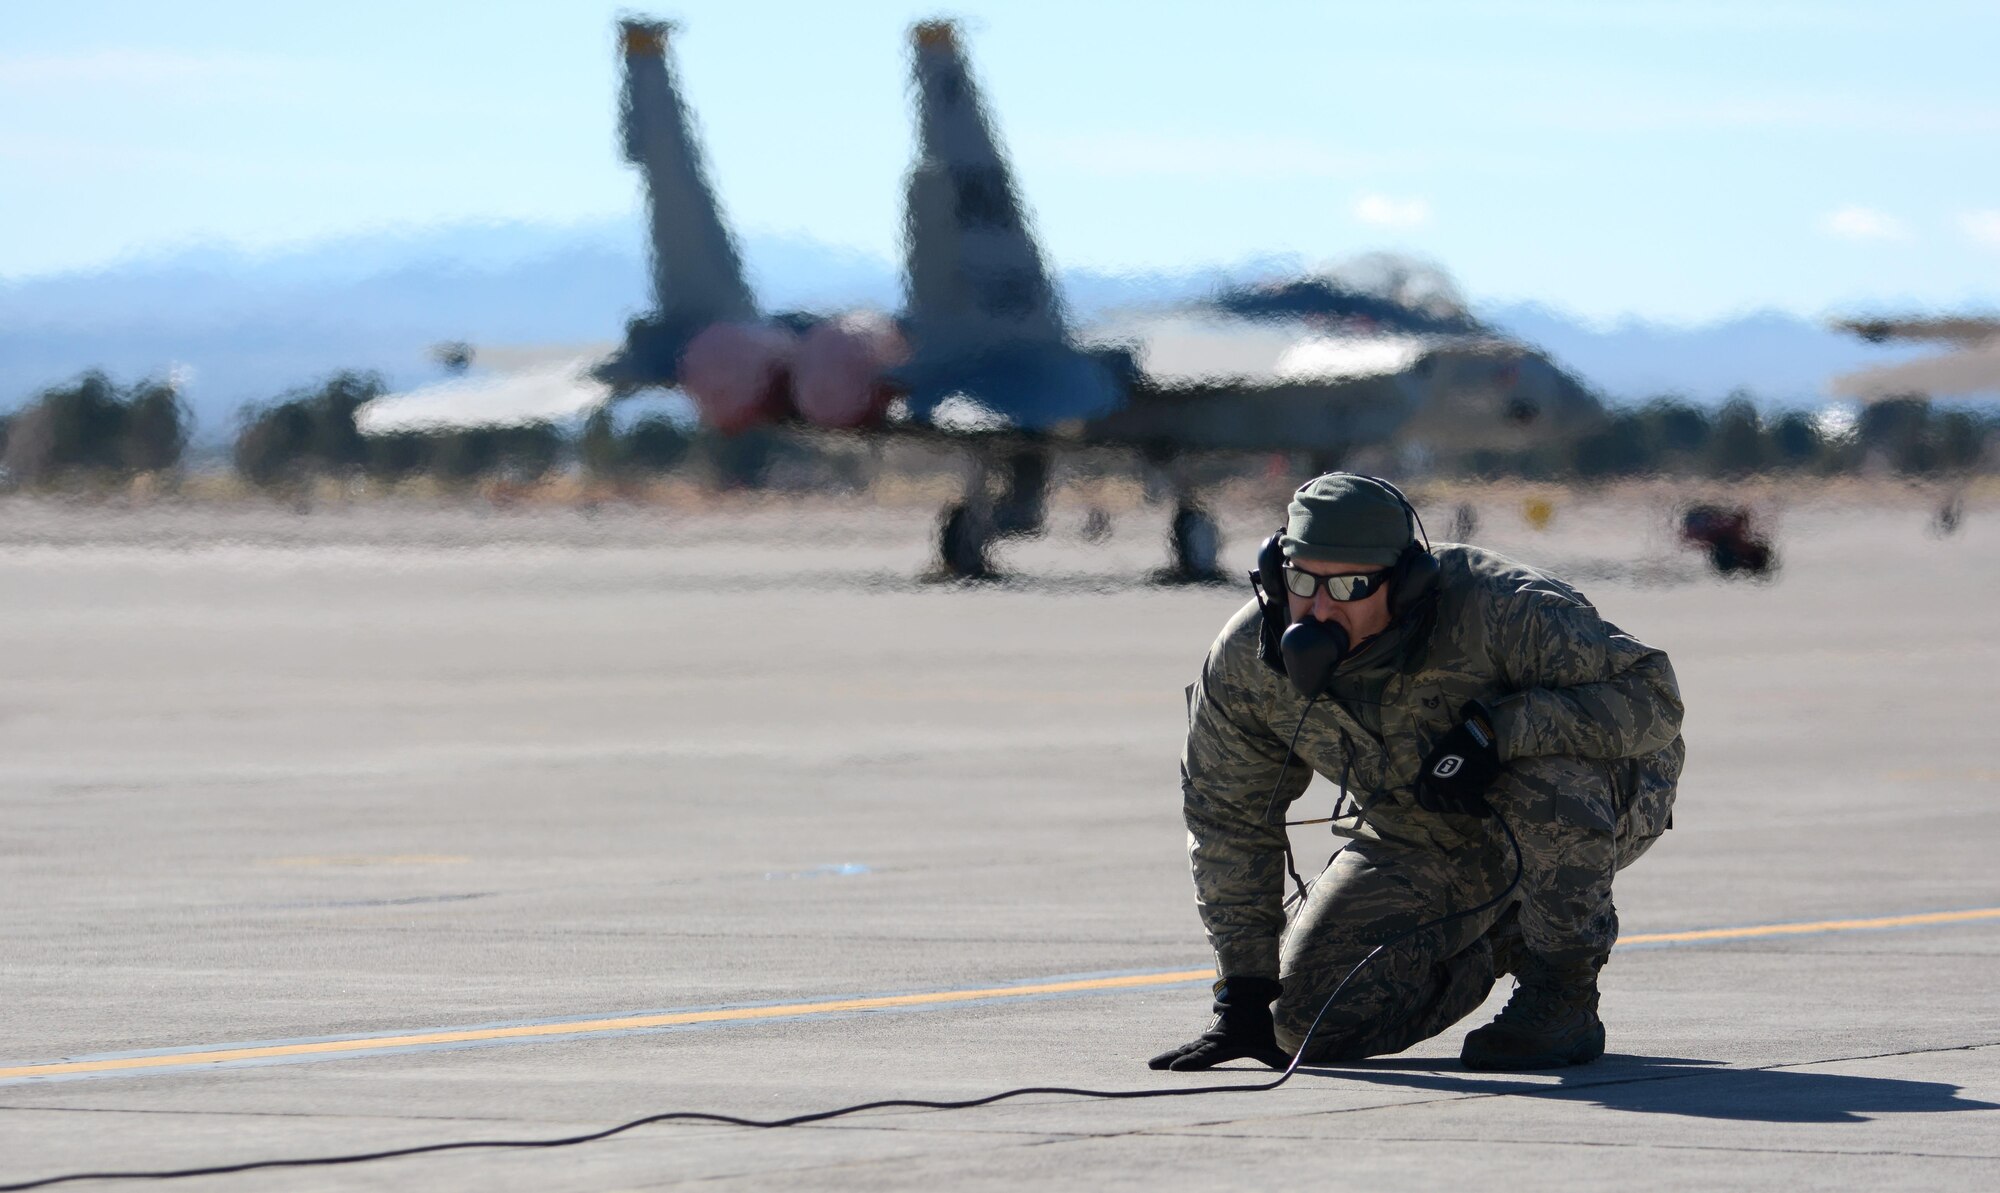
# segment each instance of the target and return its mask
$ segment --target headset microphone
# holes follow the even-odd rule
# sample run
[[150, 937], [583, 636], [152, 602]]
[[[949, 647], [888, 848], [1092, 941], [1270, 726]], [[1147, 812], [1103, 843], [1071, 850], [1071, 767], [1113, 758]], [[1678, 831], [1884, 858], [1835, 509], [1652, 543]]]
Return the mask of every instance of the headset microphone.
[[1311, 700], [1327, 693], [1335, 672], [1350, 649], [1350, 636], [1341, 624], [1308, 617], [1290, 625], [1280, 637], [1280, 649], [1286, 676], [1302, 696]]

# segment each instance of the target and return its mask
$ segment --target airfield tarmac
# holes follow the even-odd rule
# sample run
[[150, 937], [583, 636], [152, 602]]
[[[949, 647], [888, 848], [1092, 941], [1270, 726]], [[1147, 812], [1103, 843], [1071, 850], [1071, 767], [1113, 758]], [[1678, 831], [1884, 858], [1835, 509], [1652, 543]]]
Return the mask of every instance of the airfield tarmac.
[[[1269, 1074], [1155, 1075], [1143, 1060], [1205, 1026], [1208, 964], [1185, 868], [1177, 776], [1183, 689], [1242, 588], [1152, 588], [1164, 517], [1138, 514], [1094, 547], [1069, 534], [1081, 512], [1059, 508], [1054, 536], [1000, 553], [1018, 580], [974, 587], [919, 583], [931, 515], [830, 501], [723, 504], [709, 511], [436, 508], [379, 503], [298, 515], [267, 507], [90, 509], [12, 499], [0, 506], [0, 876], [0, 1184], [83, 1170], [177, 1168], [470, 1140], [563, 1137], [674, 1109], [771, 1118], [880, 1097], [967, 1098], [1030, 1083], [1156, 1089]], [[1922, 501], [1854, 497], [1783, 509], [1775, 583], [1720, 582], [1674, 546], [1658, 494], [1563, 501], [1546, 530], [1530, 529], [1510, 496], [1483, 503], [1477, 541], [1576, 578], [1610, 619], [1672, 653], [1687, 700], [1689, 756], [1674, 831], [1617, 884], [1626, 940], [1603, 975], [1608, 1057], [1558, 1075], [1473, 1075], [1455, 1061], [1461, 1036], [1505, 1001], [1401, 1057], [1302, 1073], [1282, 1090], [1120, 1103], [1040, 1096], [962, 1112], [883, 1111], [785, 1132], [664, 1123], [571, 1149], [467, 1152], [181, 1182], [216, 1189], [1092, 1188], [1990, 1188], [2000, 1167], [2000, 772], [1991, 713], [2000, 694], [2000, 517], [1976, 504], [1954, 538], [1927, 536]], [[1237, 510], [1224, 520], [1236, 566], [1273, 516]], [[1330, 843], [1308, 828], [1296, 838], [1312, 865]]]

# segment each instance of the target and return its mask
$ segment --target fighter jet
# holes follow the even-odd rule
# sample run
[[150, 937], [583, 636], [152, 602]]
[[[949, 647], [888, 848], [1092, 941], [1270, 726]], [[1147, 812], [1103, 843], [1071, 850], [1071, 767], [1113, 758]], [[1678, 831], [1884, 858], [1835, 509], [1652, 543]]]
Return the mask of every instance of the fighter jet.
[[[1871, 367], [1836, 376], [1828, 386], [1835, 394], [1867, 403], [1916, 396], [1927, 398], [1993, 398], [2000, 395], [2000, 316], [1967, 313], [1957, 315], [1854, 318], [1834, 321], [1832, 326], [1871, 343], [1907, 342], [1950, 345], [1950, 350], [1898, 363]], [[1940, 538], [1957, 533], [1964, 516], [1964, 484], [1962, 479], [1948, 483], [1938, 502], [1929, 529]]]
[[1897, 364], [1878, 366], [1834, 377], [1830, 387], [1838, 394], [1866, 401], [1906, 395], [1992, 397], [2000, 394], [2000, 317], [1975, 315], [1936, 317], [1886, 317], [1837, 320], [1833, 326], [1875, 344], [1893, 341], [1948, 344], [1953, 350]]
[[1363, 448], [1418, 444], [1434, 452], [1525, 446], [1528, 438], [1580, 434], [1603, 417], [1597, 398], [1537, 351], [1497, 334], [1438, 296], [1372, 293], [1320, 277], [1225, 291], [1200, 304], [1122, 312], [1090, 328], [1074, 329], [1024, 214], [1018, 191], [952, 22], [924, 21], [911, 32], [919, 152], [906, 180], [904, 308], [898, 315], [767, 313], [758, 307], [712, 189], [673, 73], [667, 22], [622, 21], [624, 150], [647, 185], [654, 307], [589, 375], [615, 399], [651, 387], [679, 388], [706, 424], [727, 434], [768, 423], [876, 434], [935, 436], [963, 446], [969, 460], [964, 495], [939, 517], [938, 563], [949, 576], [986, 576], [993, 540], [1043, 530], [1052, 452], [1089, 448], [1136, 452], [1175, 500], [1169, 578], [1214, 577], [1222, 540], [1196, 489], [1194, 461], [1209, 454], [1299, 452], [1326, 467]]

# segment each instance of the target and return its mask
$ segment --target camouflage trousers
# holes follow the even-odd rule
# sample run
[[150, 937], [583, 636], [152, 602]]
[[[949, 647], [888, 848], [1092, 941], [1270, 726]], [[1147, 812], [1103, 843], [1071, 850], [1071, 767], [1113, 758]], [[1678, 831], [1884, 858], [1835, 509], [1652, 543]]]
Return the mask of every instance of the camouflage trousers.
[[1451, 1026], [1483, 1003], [1496, 979], [1494, 946], [1497, 933], [1518, 930], [1526, 948], [1555, 964], [1604, 957], [1617, 937], [1617, 920], [1611, 889], [1614, 872], [1639, 857], [1669, 825], [1681, 756], [1679, 744], [1645, 759], [1604, 762], [1557, 755], [1516, 760], [1488, 796], [1515, 829], [1523, 856], [1521, 885], [1504, 904], [1421, 932], [1383, 951], [1328, 1002], [1350, 970], [1378, 945], [1429, 921], [1494, 899], [1514, 874], [1513, 855], [1497, 822], [1489, 820], [1486, 840], [1452, 851], [1365, 839], [1349, 843], [1312, 885], [1287, 926], [1281, 948], [1282, 995], [1274, 1010], [1279, 1045], [1294, 1053], [1311, 1029], [1307, 1061], [1339, 1061], [1398, 1052]]

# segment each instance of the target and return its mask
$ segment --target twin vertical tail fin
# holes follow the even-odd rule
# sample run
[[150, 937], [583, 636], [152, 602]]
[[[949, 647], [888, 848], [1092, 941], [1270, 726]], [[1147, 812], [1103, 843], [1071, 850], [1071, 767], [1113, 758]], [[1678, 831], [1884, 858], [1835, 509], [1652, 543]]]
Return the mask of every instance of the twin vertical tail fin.
[[910, 314], [917, 323], [936, 322], [963, 337], [1052, 342], [1063, 340], [1062, 314], [1039, 252], [1026, 227], [1010, 170], [997, 145], [952, 25], [943, 21], [917, 25], [913, 33], [920, 152], [909, 179], [906, 232]]
[[918, 157], [909, 175], [905, 224], [907, 327], [917, 354], [903, 370], [913, 415], [927, 420], [939, 401], [956, 393], [974, 399], [1017, 427], [1031, 430], [1104, 412], [1117, 402], [1110, 373], [1069, 344], [1062, 307], [1023, 215], [1010, 169], [996, 142], [952, 23], [934, 20], [917, 25], [912, 32], [919, 141]]
[[[1106, 413], [1119, 403], [1119, 388], [1109, 368], [1070, 343], [1060, 302], [1023, 215], [1010, 170], [998, 147], [951, 23], [927, 21], [913, 31], [920, 151], [909, 178], [906, 214], [907, 304], [902, 328], [832, 328], [801, 361], [792, 331], [760, 318], [744, 275], [740, 252], [722, 219], [672, 68], [666, 23], [627, 19], [619, 24], [625, 70], [622, 121], [625, 154], [644, 174], [648, 198], [654, 311], [629, 325], [626, 343], [596, 374], [618, 390], [680, 384], [712, 424], [729, 429], [779, 415], [786, 406], [795, 362], [808, 366], [801, 413], [822, 425], [859, 425], [878, 418], [887, 387], [907, 392], [912, 417], [928, 423], [940, 402], [957, 394], [987, 409], [999, 426], [1032, 432]], [[863, 376], [876, 366], [893, 369], [884, 386]]]
[[675, 383], [681, 353], [698, 331], [715, 323], [743, 323], [757, 318], [756, 304], [745, 279], [740, 253], [722, 218], [670, 61], [667, 42], [671, 24], [628, 19], [619, 28], [624, 67], [622, 126], [625, 156], [644, 174], [649, 208], [649, 238], [654, 311], [631, 326], [627, 345], [605, 368], [615, 375], [606, 379], [632, 386]]

